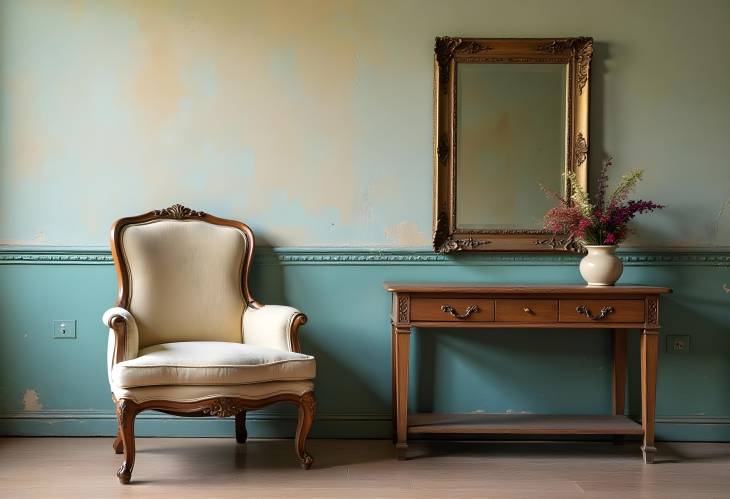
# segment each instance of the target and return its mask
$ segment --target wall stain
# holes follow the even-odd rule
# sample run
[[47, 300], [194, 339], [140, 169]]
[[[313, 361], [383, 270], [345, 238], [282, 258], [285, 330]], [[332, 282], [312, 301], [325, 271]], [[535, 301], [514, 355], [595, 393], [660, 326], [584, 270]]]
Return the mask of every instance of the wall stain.
[[43, 245], [46, 241], [44, 232], [40, 232], [32, 239], [27, 240], [23, 239], [0, 239], [0, 245], [9, 245], [24, 246]]
[[421, 246], [430, 244], [430, 238], [420, 230], [416, 223], [407, 221], [404, 221], [386, 228], [384, 232], [387, 239], [398, 245], [405, 246]]
[[36, 390], [31, 389], [27, 389], [24, 393], [23, 400], [23, 409], [26, 411], [38, 411], [42, 410], [43, 406], [40, 401], [39, 396]]
[[[21, 182], [37, 182], [43, 180], [43, 167], [52, 156], [53, 151], [57, 149], [60, 142], [59, 138], [54, 138], [44, 118], [44, 110], [35, 93], [39, 88], [34, 74], [27, 70], [18, 69], [6, 81], [8, 95], [13, 95], [12, 99], [8, 98], [5, 111], [8, 125], [6, 131], [7, 149], [3, 152], [9, 165], [13, 164], [18, 167], [13, 169], [8, 168], [6, 173], [14, 174], [14, 178], [10, 177], [5, 181], [15, 184]], [[5, 128], [4, 123], [0, 123]]]
[[134, 39], [130, 40], [138, 57], [131, 81], [131, 85], [134, 107], [143, 118], [145, 128], [152, 129], [169, 125], [176, 117], [180, 110], [181, 102], [185, 92], [181, 78], [183, 58], [179, 53], [185, 50], [181, 34], [185, 27], [185, 23], [176, 23], [175, 15], [166, 15], [161, 11], [155, 12], [155, 3], [150, 3], [150, 12], [137, 16], [139, 27], [139, 35]]

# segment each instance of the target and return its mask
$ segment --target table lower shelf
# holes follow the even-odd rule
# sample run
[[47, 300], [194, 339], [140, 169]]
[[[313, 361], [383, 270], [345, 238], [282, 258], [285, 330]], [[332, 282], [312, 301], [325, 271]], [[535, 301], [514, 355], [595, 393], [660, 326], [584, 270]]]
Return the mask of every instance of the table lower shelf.
[[418, 413], [408, 415], [408, 435], [435, 434], [502, 434], [525, 435], [643, 435], [642, 426], [626, 416], [604, 415], [545, 415], [523, 414], [492, 414], [478, 413], [456, 414]]

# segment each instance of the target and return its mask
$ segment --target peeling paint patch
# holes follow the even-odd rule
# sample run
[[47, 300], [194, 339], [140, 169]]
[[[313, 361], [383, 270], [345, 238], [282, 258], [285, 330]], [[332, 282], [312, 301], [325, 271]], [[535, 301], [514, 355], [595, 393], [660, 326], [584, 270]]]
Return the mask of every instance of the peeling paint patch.
[[25, 411], [38, 411], [42, 410], [43, 406], [40, 401], [38, 394], [36, 390], [28, 389], [24, 392], [23, 401], [23, 407]]
[[404, 221], [386, 228], [384, 232], [387, 239], [399, 245], [406, 246], [417, 246], [428, 245], [430, 242], [429, 238], [422, 232], [414, 222], [406, 222]]

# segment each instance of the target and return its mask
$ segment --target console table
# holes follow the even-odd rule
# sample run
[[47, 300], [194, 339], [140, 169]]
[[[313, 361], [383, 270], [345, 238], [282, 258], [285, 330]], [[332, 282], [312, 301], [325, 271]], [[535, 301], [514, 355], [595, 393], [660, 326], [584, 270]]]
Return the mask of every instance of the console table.
[[[653, 463], [656, 450], [654, 443], [654, 426], [659, 324], [659, 295], [672, 292], [670, 288], [642, 286], [593, 287], [581, 285], [512, 285], [440, 283], [385, 283], [384, 288], [392, 294], [392, 365], [394, 438], [399, 459], [406, 459], [408, 436], [431, 434], [604, 435], [620, 437], [628, 435], [643, 436], [642, 452], [645, 463]], [[498, 414], [408, 414], [409, 335], [414, 327], [419, 328], [605, 328], [613, 331], [612, 414], [595, 416], [520, 415]], [[627, 356], [627, 329], [640, 328], [642, 415], [640, 425], [624, 415]]]

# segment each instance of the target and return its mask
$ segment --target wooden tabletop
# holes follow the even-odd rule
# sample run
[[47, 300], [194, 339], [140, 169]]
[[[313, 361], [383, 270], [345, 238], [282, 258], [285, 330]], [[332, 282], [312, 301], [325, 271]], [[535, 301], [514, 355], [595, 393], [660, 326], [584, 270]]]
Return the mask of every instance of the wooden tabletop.
[[531, 294], [540, 293], [573, 294], [578, 293], [582, 294], [619, 295], [654, 294], [666, 294], [672, 292], [671, 288], [637, 285], [593, 286], [575, 284], [525, 284], [503, 283], [481, 283], [409, 282], [384, 282], [384, 288], [390, 292], [422, 292], [429, 293], [448, 292], [471, 293], [490, 293]]

